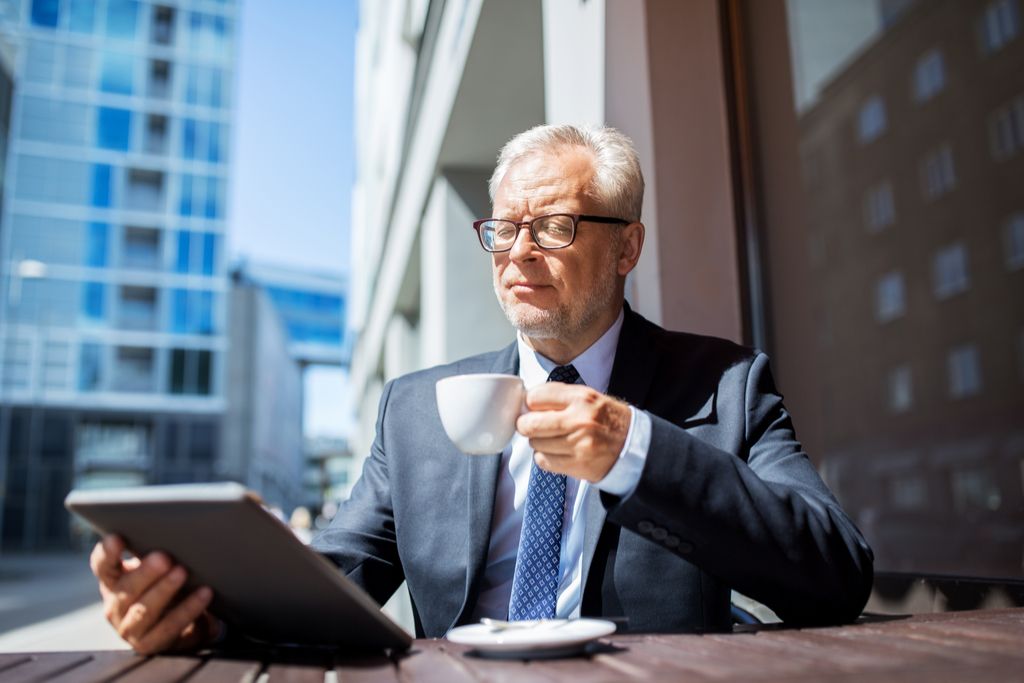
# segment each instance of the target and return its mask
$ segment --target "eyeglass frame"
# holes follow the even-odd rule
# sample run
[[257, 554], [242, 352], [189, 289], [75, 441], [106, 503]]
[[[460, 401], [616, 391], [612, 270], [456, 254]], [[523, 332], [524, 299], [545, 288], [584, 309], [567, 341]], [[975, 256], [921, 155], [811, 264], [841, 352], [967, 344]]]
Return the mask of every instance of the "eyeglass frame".
[[[541, 249], [551, 251], [569, 247], [574, 243], [579, 223], [584, 222], [592, 222], [604, 224], [615, 224], [628, 225], [633, 222], [621, 218], [583, 214], [563, 213], [559, 212], [535, 217], [528, 221], [517, 221], [492, 217], [480, 219], [473, 222], [473, 227], [477, 234], [479, 242], [484, 250], [489, 253], [505, 253], [513, 250], [521, 229], [528, 229], [534, 243]], [[572, 234], [569, 242], [564, 245], [553, 247], [548, 247], [541, 245], [534, 230], [534, 224], [538, 221], [556, 216], [564, 216], [572, 218]], [[484, 241], [481, 229], [483, 224], [490, 221], [501, 221], [511, 223], [516, 227], [516, 234], [507, 249], [488, 249]]]

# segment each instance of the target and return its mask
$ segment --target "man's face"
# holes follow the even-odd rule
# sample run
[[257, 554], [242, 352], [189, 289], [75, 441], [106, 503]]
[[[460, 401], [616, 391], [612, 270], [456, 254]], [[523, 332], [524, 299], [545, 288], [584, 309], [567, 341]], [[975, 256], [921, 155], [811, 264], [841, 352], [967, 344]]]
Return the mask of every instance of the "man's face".
[[[586, 335], [594, 326], [610, 324], [621, 308], [623, 276], [618, 273], [622, 226], [583, 222], [578, 226], [574, 243], [563, 249], [547, 250], [538, 247], [527, 229], [521, 230], [511, 251], [493, 254], [493, 284], [498, 300], [511, 324], [529, 338], [559, 340], [567, 343]], [[493, 216], [519, 222], [554, 213], [608, 215], [585, 193], [593, 174], [590, 154], [580, 149], [568, 149], [552, 154], [533, 155], [511, 166], [498, 187], [494, 199]]]

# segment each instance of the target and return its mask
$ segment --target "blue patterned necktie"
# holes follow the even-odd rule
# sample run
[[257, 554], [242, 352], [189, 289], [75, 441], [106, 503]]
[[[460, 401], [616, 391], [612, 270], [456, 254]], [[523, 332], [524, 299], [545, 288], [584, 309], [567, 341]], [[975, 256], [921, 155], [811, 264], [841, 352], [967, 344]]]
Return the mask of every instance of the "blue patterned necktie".
[[[555, 618], [561, 544], [565, 499], [566, 477], [543, 470], [533, 461], [528, 486], [520, 541], [514, 572], [508, 617], [510, 621], [550, 618]], [[547, 380], [573, 384], [581, 378], [573, 365], [555, 367]]]

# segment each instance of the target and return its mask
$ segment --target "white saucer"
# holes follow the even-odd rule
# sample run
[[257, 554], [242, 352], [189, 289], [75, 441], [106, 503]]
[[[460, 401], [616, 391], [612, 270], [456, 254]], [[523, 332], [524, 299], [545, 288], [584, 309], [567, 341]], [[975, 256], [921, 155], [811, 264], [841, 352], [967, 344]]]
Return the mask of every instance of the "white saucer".
[[587, 644], [594, 640], [616, 632], [616, 626], [613, 622], [596, 619], [582, 618], [571, 620], [547, 620], [527, 628], [513, 628], [496, 631], [493, 627], [482, 624], [465, 625], [451, 630], [446, 637], [452, 642], [473, 647], [481, 656], [515, 658], [538, 658], [566, 656], [579, 652]]

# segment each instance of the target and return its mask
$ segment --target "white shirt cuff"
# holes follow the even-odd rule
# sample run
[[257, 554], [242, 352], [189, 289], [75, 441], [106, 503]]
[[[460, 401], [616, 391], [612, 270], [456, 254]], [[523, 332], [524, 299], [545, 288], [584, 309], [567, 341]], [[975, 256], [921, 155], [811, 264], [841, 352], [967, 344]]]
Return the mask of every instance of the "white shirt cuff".
[[624, 446], [616, 462], [604, 478], [594, 484], [598, 489], [620, 497], [626, 497], [634, 491], [639, 482], [650, 446], [652, 426], [650, 416], [630, 405], [631, 420]]

